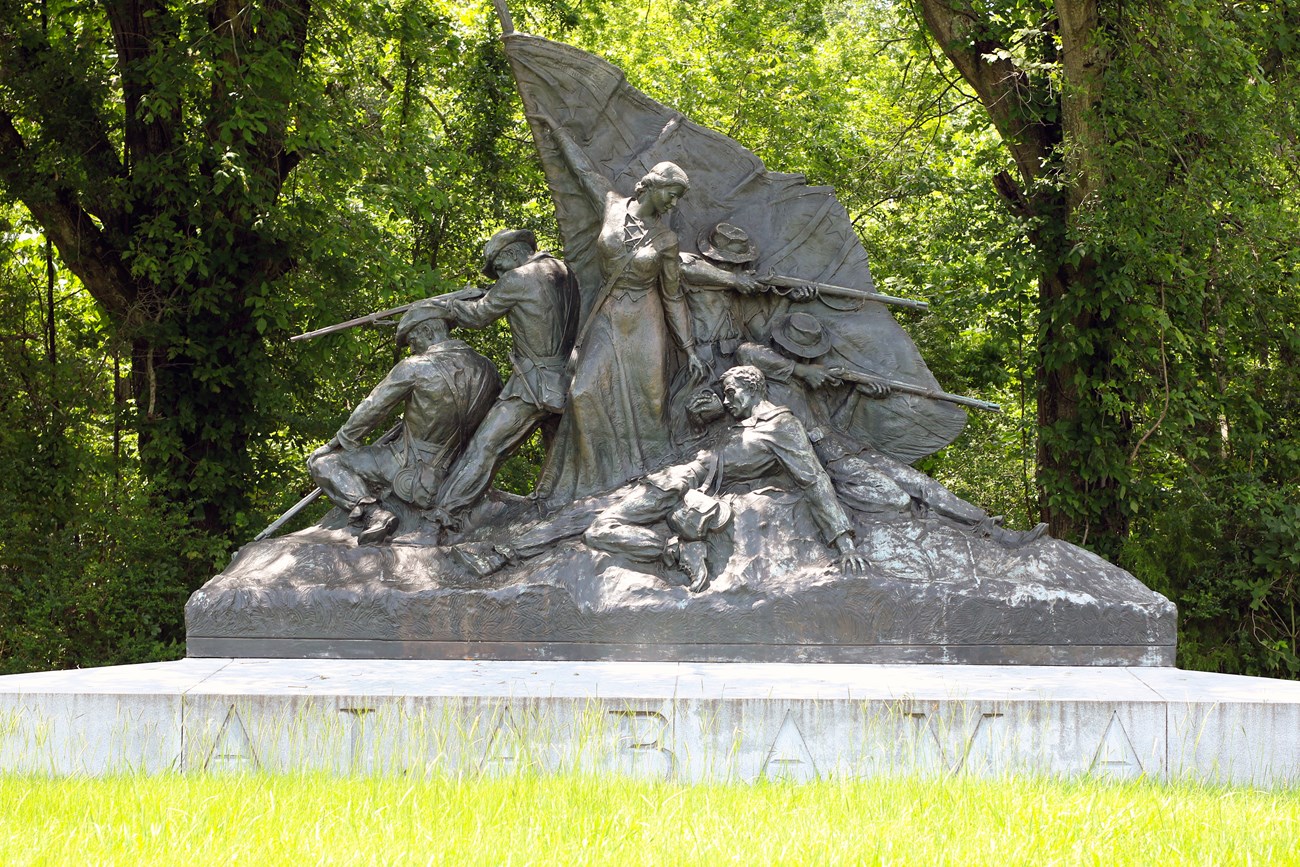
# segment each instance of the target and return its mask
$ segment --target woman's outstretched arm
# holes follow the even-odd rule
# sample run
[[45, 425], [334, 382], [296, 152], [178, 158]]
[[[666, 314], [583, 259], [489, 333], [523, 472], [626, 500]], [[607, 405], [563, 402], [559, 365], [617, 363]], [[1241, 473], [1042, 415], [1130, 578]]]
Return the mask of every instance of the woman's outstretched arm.
[[530, 115], [550, 132], [550, 136], [565, 162], [596, 209], [603, 213], [607, 198], [616, 192], [610, 179], [603, 174], [576, 143], [569, 132], [559, 125], [546, 113]]

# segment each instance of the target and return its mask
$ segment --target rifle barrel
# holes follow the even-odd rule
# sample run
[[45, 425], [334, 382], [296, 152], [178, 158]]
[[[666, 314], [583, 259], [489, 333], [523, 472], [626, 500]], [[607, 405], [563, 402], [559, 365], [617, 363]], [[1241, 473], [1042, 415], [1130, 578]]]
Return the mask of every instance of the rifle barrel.
[[932, 389], [921, 386], [836, 367], [829, 369], [832, 374], [845, 381], [859, 383], [879, 383], [889, 386], [892, 390], [993, 412], [1000, 412], [1002, 408], [998, 404], [974, 398], [949, 393], [936, 389]]
[[769, 275], [759, 278], [762, 283], [782, 288], [812, 287], [825, 294], [833, 296], [873, 301], [889, 305], [924, 311], [929, 310], [929, 304], [926, 302], [841, 286], [779, 275]]
[[409, 310], [413, 303], [409, 303], [401, 306], [381, 311], [290, 337], [290, 341], [300, 341], [348, 329], [354, 327], [367, 324], [395, 315], [401, 314]]

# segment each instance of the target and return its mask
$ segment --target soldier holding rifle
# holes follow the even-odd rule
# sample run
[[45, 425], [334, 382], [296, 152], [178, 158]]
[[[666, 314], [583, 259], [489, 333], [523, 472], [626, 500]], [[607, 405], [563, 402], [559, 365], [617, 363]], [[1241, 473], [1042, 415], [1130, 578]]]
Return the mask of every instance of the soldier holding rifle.
[[932, 512], [994, 539], [1007, 547], [1020, 547], [1039, 538], [1046, 530], [1045, 523], [1023, 533], [1002, 528], [998, 519], [960, 498], [929, 476], [837, 430], [826, 390], [850, 381], [866, 397], [883, 398], [898, 390], [944, 401], [995, 409], [997, 405], [823, 364], [834, 343], [830, 334], [815, 316], [796, 312], [774, 318], [770, 345], [744, 343], [736, 351], [737, 362], [761, 369], [769, 381], [775, 403], [785, 403], [804, 423], [820, 457], [843, 495], [864, 511], [883, 511], [910, 507], [923, 513]]
[[513, 342], [511, 378], [448, 476], [438, 496], [434, 520], [444, 527], [458, 526], [462, 515], [484, 496], [501, 461], [517, 448], [537, 427], [556, 420], [565, 407], [568, 385], [565, 369], [575, 341], [579, 312], [579, 297], [576, 277], [564, 262], [544, 251], [538, 252], [535, 237], [530, 230], [507, 230], [496, 233], [484, 247], [484, 273], [496, 281], [481, 297], [453, 299], [440, 304], [454, 324], [480, 329], [503, 317], [508, 321]]
[[[418, 510], [431, 508], [446, 474], [490, 408], [500, 388], [500, 378], [491, 362], [461, 341], [450, 338], [443, 308], [420, 302], [405, 313], [398, 325], [397, 344], [410, 346], [413, 354], [401, 360], [356, 408], [334, 437], [308, 457], [308, 473], [335, 505], [349, 514], [349, 522], [359, 528], [358, 545], [372, 545], [384, 542], [396, 532], [400, 516], [384, 501], [389, 496]], [[401, 435], [369, 446], [361, 442], [399, 406], [404, 407]]]

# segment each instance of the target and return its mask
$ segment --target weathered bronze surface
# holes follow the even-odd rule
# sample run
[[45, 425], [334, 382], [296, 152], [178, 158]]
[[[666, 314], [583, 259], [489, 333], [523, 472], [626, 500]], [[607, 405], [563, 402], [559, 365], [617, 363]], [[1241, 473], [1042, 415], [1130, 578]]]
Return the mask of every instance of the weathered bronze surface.
[[[504, 42], [550, 185], [565, 246], [563, 260], [537, 249], [531, 232], [507, 229], [486, 241], [483, 268], [493, 284], [409, 305], [397, 332], [414, 350], [308, 462], [313, 478], [339, 508], [313, 529], [248, 544], [186, 607], [190, 655], [543, 658], [1173, 665], [1175, 607], [1118, 568], [1036, 529], [1017, 533], [909, 465], [955, 440], [965, 424], [963, 405], [996, 410], [993, 404], [944, 392], [888, 308], [918, 303], [876, 294], [862, 245], [831, 189], [809, 187], [800, 176], [769, 172], [752, 152], [634, 90], [615, 67], [570, 47], [509, 31]], [[538, 490], [525, 499], [490, 488], [498, 464], [540, 425], [549, 448]], [[512, 333], [511, 376], [504, 389], [486, 361], [447, 334], [448, 327], [482, 328], [503, 317]], [[403, 427], [393, 442], [366, 446], [361, 440], [403, 404]]]

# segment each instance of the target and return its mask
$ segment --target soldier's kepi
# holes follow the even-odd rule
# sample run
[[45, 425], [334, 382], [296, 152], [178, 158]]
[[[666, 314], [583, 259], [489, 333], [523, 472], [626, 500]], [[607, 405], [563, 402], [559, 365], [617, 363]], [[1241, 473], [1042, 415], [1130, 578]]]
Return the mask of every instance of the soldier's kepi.
[[[308, 458], [308, 469], [313, 479], [335, 505], [349, 514], [350, 522], [360, 528], [358, 545], [383, 543], [395, 533], [399, 524], [399, 503], [418, 510], [431, 508], [448, 471], [484, 418], [500, 390], [500, 378], [491, 362], [462, 341], [449, 338], [445, 312], [442, 307], [422, 302], [412, 307], [398, 323], [397, 344], [410, 346], [413, 354], [397, 363], [388, 374], [356, 408], [335, 436]], [[371, 446], [361, 442], [401, 405], [404, 425], [400, 437]]]

